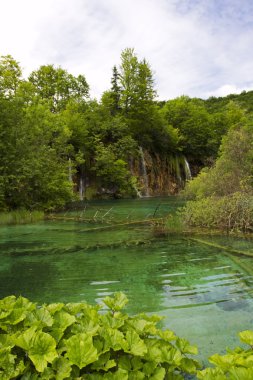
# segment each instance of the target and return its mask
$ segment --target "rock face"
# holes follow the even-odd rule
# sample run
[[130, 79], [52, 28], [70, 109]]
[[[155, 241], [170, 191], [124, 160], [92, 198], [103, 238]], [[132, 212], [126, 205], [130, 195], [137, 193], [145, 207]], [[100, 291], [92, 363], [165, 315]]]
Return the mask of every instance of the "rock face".
[[157, 154], [152, 154], [144, 150], [140, 147], [138, 159], [131, 159], [129, 164], [131, 172], [138, 180], [138, 191], [140, 196], [147, 196], [170, 195], [175, 194], [184, 187], [186, 180], [191, 179], [191, 174], [189, 165], [186, 159], [183, 155], [165, 156], [161, 156]]
[[[156, 153], [151, 153], [145, 150], [140, 147], [138, 155], [129, 158], [128, 164], [131, 175], [135, 177], [137, 181], [135, 189], [137, 197], [162, 196], [177, 194], [185, 185], [186, 180], [191, 179], [191, 173], [189, 165], [185, 157], [179, 154], [163, 156]], [[108, 188], [104, 188], [99, 185], [99, 181], [93, 173], [89, 175], [85, 175], [85, 170], [81, 170], [74, 180], [76, 190], [79, 194], [79, 200], [96, 198], [113, 197], [117, 195], [117, 187]]]

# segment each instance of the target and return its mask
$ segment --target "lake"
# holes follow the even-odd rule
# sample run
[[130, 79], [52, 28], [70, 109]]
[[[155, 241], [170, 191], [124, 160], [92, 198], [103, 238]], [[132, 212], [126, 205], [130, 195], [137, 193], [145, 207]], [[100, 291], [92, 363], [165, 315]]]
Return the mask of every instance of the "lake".
[[[215, 352], [223, 353], [226, 346], [238, 346], [237, 332], [253, 328], [253, 258], [229, 253], [226, 247], [253, 253], [253, 241], [239, 238], [213, 236], [197, 238], [186, 236], [166, 236], [154, 238], [153, 227], [127, 223], [155, 217], [163, 217], [175, 211], [181, 203], [176, 197], [146, 199], [92, 202], [79, 204], [76, 210], [62, 214], [67, 220], [53, 220], [27, 225], [0, 227], [1, 264], [0, 269], [0, 298], [12, 294], [21, 295], [38, 302], [67, 302], [86, 301], [93, 304], [116, 291], [123, 291], [130, 300], [125, 310], [132, 314], [140, 312], [157, 313], [165, 317], [161, 327], [169, 328], [199, 347], [201, 359], [206, 360], [208, 356]], [[73, 220], [75, 216], [91, 220], [86, 222]], [[204, 242], [222, 245], [224, 249], [205, 244]]]

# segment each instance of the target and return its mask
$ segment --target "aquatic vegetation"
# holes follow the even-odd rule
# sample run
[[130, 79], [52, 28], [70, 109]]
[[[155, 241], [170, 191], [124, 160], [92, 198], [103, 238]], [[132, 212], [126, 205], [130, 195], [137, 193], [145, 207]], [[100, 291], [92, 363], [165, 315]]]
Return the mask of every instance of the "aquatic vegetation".
[[39, 221], [44, 219], [44, 212], [40, 211], [39, 211], [17, 210], [16, 211], [6, 212], [4, 212], [0, 213], [0, 225], [23, 224], [30, 223], [31, 223]]

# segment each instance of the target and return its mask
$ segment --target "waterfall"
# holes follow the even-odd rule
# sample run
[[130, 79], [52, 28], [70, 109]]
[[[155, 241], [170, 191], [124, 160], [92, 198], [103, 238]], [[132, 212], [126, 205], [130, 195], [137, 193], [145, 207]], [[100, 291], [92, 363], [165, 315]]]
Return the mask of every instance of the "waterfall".
[[136, 190], [136, 194], [138, 198], [141, 198], [142, 196], [141, 192], [139, 190], [135, 184], [134, 187], [133, 185], [135, 192]]
[[184, 168], [186, 180], [190, 180], [192, 177], [190, 167], [188, 162], [186, 158], [184, 156]]
[[149, 197], [149, 188], [147, 172], [146, 168], [146, 164], [144, 155], [142, 147], [139, 147], [140, 156], [141, 162], [141, 174], [143, 178], [144, 186], [144, 196]]
[[81, 201], [83, 201], [84, 185], [82, 176], [80, 176], [79, 189], [79, 197]]

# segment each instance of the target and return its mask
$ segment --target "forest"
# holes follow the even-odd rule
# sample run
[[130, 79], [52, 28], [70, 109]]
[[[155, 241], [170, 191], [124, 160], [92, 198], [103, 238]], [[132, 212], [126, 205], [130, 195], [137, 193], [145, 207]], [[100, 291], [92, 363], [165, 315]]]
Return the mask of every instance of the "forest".
[[[99, 100], [89, 97], [89, 86], [83, 74], [74, 76], [62, 68], [50, 64], [39, 67], [24, 80], [20, 64], [10, 55], [0, 57], [0, 211], [6, 211], [22, 209], [47, 211], [60, 209], [70, 202], [79, 199], [136, 197], [142, 195], [164, 195], [177, 194], [187, 184], [184, 194], [190, 201], [184, 212], [184, 218], [190, 225], [229, 228], [238, 228], [248, 232], [252, 227], [252, 184], [253, 136], [252, 117], [253, 91], [220, 98], [212, 97], [206, 100], [188, 97], [184, 95], [172, 100], [158, 100], [154, 76], [150, 65], [146, 59], [139, 59], [133, 48], [127, 48], [122, 52], [120, 65], [112, 67], [111, 87], [104, 92]], [[189, 180], [186, 170], [186, 161], [195, 180]], [[234, 219], [234, 215], [240, 213], [240, 221]], [[228, 204], [233, 204], [233, 209], [228, 209]], [[222, 216], [216, 215], [223, 208]]]

